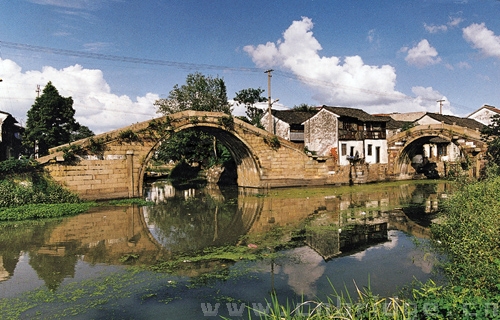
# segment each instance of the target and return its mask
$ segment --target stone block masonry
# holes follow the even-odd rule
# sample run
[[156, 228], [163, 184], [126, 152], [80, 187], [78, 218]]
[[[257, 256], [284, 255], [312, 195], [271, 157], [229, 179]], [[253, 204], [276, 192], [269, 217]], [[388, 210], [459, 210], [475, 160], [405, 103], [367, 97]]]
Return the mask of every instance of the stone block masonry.
[[[71, 144], [81, 153], [73, 163], [63, 161], [65, 153], [58, 147], [50, 150], [51, 154], [38, 159], [55, 180], [78, 194], [84, 199], [104, 199], [142, 197], [144, 176], [149, 161], [152, 157], [162, 141], [168, 140], [170, 135], [174, 132], [190, 129], [202, 131], [212, 135], [229, 149], [237, 166], [237, 182], [239, 187], [250, 188], [266, 188], [329, 185], [383, 181], [389, 178], [396, 179], [404, 173], [398, 160], [406, 143], [425, 135], [449, 135], [449, 139], [459, 141], [463, 140], [463, 150], [471, 153], [478, 164], [486, 146], [474, 135], [478, 133], [468, 131], [464, 133], [454, 127], [438, 128], [413, 128], [407, 133], [396, 134], [387, 141], [389, 163], [384, 165], [380, 164], [372, 164], [361, 167], [340, 166], [330, 157], [316, 157], [306, 155], [300, 146], [271, 134], [236, 118], [228, 121], [229, 115], [221, 113], [186, 111], [165, 117], [139, 123], [93, 137], [77, 141]], [[101, 154], [92, 154], [92, 144], [96, 141], [103, 143], [105, 151]], [[467, 144], [469, 140], [475, 142]]]

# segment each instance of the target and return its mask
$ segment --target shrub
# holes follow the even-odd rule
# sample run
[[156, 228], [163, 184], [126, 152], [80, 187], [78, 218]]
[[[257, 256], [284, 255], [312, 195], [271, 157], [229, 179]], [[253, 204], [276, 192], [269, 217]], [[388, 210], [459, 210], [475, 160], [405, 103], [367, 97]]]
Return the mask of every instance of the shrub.
[[450, 278], [451, 283], [458, 284], [475, 290], [479, 290], [491, 293], [500, 294], [500, 237], [500, 226], [499, 222], [500, 216], [500, 177], [493, 177], [480, 182], [462, 184], [459, 190], [453, 193], [444, 204], [444, 214], [442, 223], [432, 225], [432, 231], [439, 249], [446, 255], [447, 259], [442, 268]]

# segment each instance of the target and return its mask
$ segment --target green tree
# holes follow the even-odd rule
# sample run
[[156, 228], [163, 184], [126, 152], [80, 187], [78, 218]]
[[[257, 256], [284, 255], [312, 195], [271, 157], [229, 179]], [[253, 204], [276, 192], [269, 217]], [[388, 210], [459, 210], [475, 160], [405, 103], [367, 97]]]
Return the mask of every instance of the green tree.
[[27, 114], [27, 119], [25, 132], [23, 138], [23, 143], [29, 148], [33, 148], [36, 141], [39, 149], [39, 155], [44, 155], [48, 154], [48, 149], [57, 146], [70, 142], [72, 133], [78, 130], [80, 126], [74, 117], [75, 111], [73, 108], [73, 101], [71, 97], [62, 97], [50, 81], [49, 81], [43, 90], [43, 94], [36, 98], [35, 102]]
[[302, 104], [294, 106], [292, 109], [296, 111], [311, 112], [316, 112], [318, 109], [316, 107], [308, 105], [309, 104], [303, 103]]
[[187, 76], [185, 85], [180, 86], [176, 84], [167, 99], [159, 99], [154, 103], [158, 108], [158, 112], [167, 115], [187, 110], [205, 111], [214, 112], [222, 112], [227, 114], [231, 114], [230, 106], [228, 102], [226, 87], [223, 79], [216, 77], [206, 76], [200, 73], [194, 73]]
[[260, 128], [263, 128], [261, 121], [265, 111], [255, 106], [255, 104], [261, 102], [265, 102], [269, 99], [260, 95], [265, 91], [259, 87], [258, 89], [252, 88], [247, 89], [243, 89], [236, 93], [234, 100], [245, 105], [246, 109], [246, 115], [250, 123]]
[[494, 115], [491, 119], [491, 123], [487, 126], [486, 126], [481, 129], [481, 133], [482, 139], [486, 142], [488, 146], [487, 151], [487, 158], [490, 163], [500, 166], [500, 115]]
[[86, 126], [80, 125], [79, 129], [71, 133], [71, 141], [74, 141], [86, 138], [91, 137], [95, 135], [93, 131], [92, 131]]
[[[154, 103], [158, 108], [158, 112], [167, 115], [187, 110], [192, 110], [201, 111], [231, 113], [230, 106], [227, 99], [226, 87], [223, 79], [216, 77], [206, 76], [200, 73], [195, 73], [187, 75], [186, 84], [181, 86], [175, 85], [168, 98], [158, 100]], [[173, 133], [169, 139], [163, 142], [157, 153], [157, 159], [165, 162], [172, 161], [177, 162], [182, 161], [191, 164], [195, 163], [202, 167], [209, 167], [215, 164], [221, 164], [228, 160], [229, 153], [225, 147], [216, 141], [214, 137], [210, 135], [194, 129]]]

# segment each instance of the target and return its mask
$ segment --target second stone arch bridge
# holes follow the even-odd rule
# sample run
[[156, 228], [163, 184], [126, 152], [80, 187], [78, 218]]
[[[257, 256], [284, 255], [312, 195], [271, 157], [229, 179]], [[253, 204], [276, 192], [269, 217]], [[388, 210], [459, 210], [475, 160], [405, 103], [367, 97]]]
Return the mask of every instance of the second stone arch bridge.
[[332, 157], [319, 157], [306, 154], [301, 146], [280, 138], [230, 115], [210, 112], [186, 111], [139, 123], [51, 149], [50, 155], [37, 159], [43, 164], [54, 179], [86, 199], [105, 199], [135, 197], [143, 196], [144, 177], [148, 164], [163, 141], [167, 140], [172, 133], [189, 129], [198, 130], [211, 134], [228, 148], [236, 164], [238, 187], [262, 189], [281, 187], [346, 184], [352, 182], [353, 170], [356, 176], [355, 183], [360, 183], [404, 179], [410, 179], [416, 171], [409, 167], [408, 156], [409, 145], [424, 144], [433, 137], [438, 137], [450, 144], [456, 145], [463, 159], [467, 159], [470, 172], [478, 173], [486, 146], [481, 140], [479, 132], [454, 125], [428, 125], [415, 127], [388, 138], [388, 163], [369, 164], [365, 163], [354, 166], [339, 166]]

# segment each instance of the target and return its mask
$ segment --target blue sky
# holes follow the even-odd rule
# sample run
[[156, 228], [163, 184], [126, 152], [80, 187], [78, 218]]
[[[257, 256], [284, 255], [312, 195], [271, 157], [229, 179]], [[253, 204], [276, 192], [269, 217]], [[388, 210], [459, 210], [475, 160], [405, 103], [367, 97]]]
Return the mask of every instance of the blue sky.
[[280, 101], [273, 105], [282, 108], [301, 104], [342, 106], [360, 108], [370, 113], [425, 111], [439, 112], [437, 100], [444, 99], [444, 113], [466, 116], [484, 104], [500, 107], [500, 1], [482, 0], [375, 1], [371, 0], [345, 1], [327, 0], [251, 1], [229, 0], [138, 1], [124, 0], [16, 0], [3, 4], [0, 15], [0, 110], [11, 113], [23, 124], [26, 120], [26, 112], [34, 102], [37, 84], [43, 87], [51, 80], [62, 96], [73, 96], [77, 120], [98, 133], [155, 117], [154, 100], [167, 97], [175, 84], [183, 85], [187, 74], [197, 72], [225, 79], [229, 100], [241, 89], [262, 87], [267, 97], [267, 69], [273, 69], [271, 97]]

